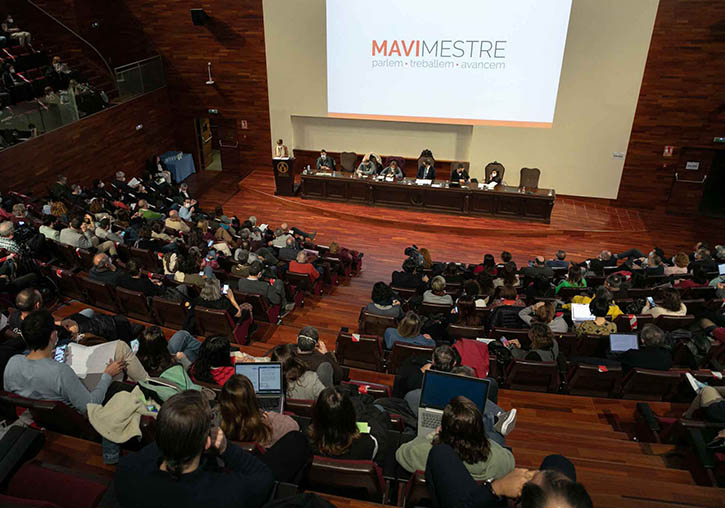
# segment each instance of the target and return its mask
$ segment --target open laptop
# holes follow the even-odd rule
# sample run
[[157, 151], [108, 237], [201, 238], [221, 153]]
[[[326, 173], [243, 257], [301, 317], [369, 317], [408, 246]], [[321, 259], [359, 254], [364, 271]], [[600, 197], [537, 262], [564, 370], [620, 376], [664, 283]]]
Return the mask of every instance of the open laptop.
[[718, 267], [719, 275], [721, 276], [725, 276], [725, 264], [719, 264]]
[[441, 423], [444, 408], [453, 397], [464, 396], [476, 404], [482, 414], [486, 402], [489, 385], [488, 380], [430, 370], [427, 370], [424, 376], [418, 415], [418, 436], [424, 436], [434, 432]]
[[238, 363], [235, 367], [235, 373], [246, 376], [251, 382], [254, 388], [259, 405], [262, 410], [282, 413], [283, 403], [283, 389], [281, 364], [278, 362], [259, 362], [255, 363]]
[[638, 349], [638, 342], [636, 334], [610, 334], [609, 338], [610, 340], [610, 348], [611, 352], [616, 353], [623, 352], [627, 351], [631, 349]]

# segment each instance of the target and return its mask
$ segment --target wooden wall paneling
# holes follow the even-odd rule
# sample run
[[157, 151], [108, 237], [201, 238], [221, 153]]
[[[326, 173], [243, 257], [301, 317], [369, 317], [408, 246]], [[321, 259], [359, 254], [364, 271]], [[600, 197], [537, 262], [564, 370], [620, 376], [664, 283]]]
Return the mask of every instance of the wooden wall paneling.
[[[645, 208], [664, 207], [670, 191], [681, 149], [686, 146], [719, 147], [712, 143], [714, 136], [723, 136], [725, 99], [725, 2], [714, 0], [660, 0], [652, 38], [618, 195], [620, 204]], [[665, 145], [675, 146], [673, 157], [662, 157]]]
[[[175, 147], [174, 122], [169, 105], [167, 90], [164, 88], [87, 117], [79, 121], [7, 149], [0, 152], [0, 187], [3, 191], [12, 190], [44, 194], [54, 182], [58, 174], [65, 174], [71, 183], [89, 184], [93, 179], [110, 179], [117, 170], [122, 170], [129, 175], [138, 175], [145, 168], [144, 162], [155, 154], [160, 154]], [[138, 124], [143, 124], [142, 130], [135, 130]]]

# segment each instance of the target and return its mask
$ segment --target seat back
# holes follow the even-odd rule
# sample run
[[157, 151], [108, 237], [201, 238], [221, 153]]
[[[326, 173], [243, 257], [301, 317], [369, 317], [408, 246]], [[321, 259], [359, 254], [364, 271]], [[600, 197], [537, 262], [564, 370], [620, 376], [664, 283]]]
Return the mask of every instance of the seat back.
[[539, 168], [522, 168], [520, 171], [520, 187], [531, 188], [533, 189], [538, 188], [539, 181], [541, 172]]
[[459, 164], [463, 164], [464, 168], [466, 172], [470, 172], [470, 167], [470, 162], [466, 161], [451, 161], [450, 166], [450, 174], [452, 175], [457, 171]]
[[493, 339], [498, 340], [504, 337], [508, 340], [517, 339], [523, 348], [527, 349], [531, 342], [528, 336], [529, 329], [519, 328], [507, 328], [499, 327], [491, 330], [489, 337]]
[[137, 262], [141, 266], [147, 270], [154, 272], [162, 272], [163, 268], [158, 254], [147, 249], [142, 249], [131, 247], [130, 252], [131, 259]]
[[76, 280], [80, 288], [85, 294], [87, 298], [85, 301], [89, 303], [92, 302], [94, 306], [100, 307], [107, 310], [117, 313], [121, 312], [117, 303], [114, 289], [110, 284], [102, 283], [80, 275], [76, 275]]
[[688, 314], [699, 316], [706, 312], [707, 308], [707, 301], [704, 299], [696, 299], [692, 300], [688, 299], [683, 299], [682, 303], [686, 306]]
[[76, 252], [75, 248], [69, 245], [53, 241], [49, 241], [54, 254], [58, 257], [67, 268], [75, 268], [80, 266], [80, 260]]
[[423, 316], [426, 315], [431, 315], [438, 314], [449, 315], [451, 312], [453, 306], [445, 304], [425, 303], [421, 303], [418, 308], [418, 314]]
[[622, 398], [638, 400], [652, 400], [657, 401], [670, 400], [675, 394], [681, 378], [681, 372], [675, 371], [662, 371], [634, 368], [624, 378], [622, 382], [621, 394]]
[[340, 165], [343, 171], [353, 172], [356, 168], [357, 154], [354, 152], [341, 152], [340, 157]]
[[663, 330], [665, 331], [669, 331], [688, 328], [695, 320], [695, 316], [691, 314], [683, 316], [673, 316], [661, 315], [655, 319], [655, 324]]
[[[714, 286], [707, 286], [705, 287], [692, 287], [684, 291], [684, 298], [689, 300], [693, 300], [702, 299], [707, 301], [715, 297], [716, 289]], [[687, 310], [690, 310], [689, 306]]]
[[485, 175], [486, 181], [488, 181], [493, 171], [497, 171], [498, 176], [500, 176], [503, 182], [505, 172], [505, 168], [500, 162], [495, 161], [490, 163], [485, 166]]
[[603, 357], [607, 350], [609, 344], [608, 335], [583, 335], [578, 337], [574, 351], [572, 352], [572, 356], [585, 357]]
[[37, 506], [48, 506], [47, 502], [63, 508], [94, 508], [99, 505], [104, 494], [109, 487], [106, 483], [44, 467], [34, 461], [24, 464], [13, 476], [8, 486], [7, 494], [21, 500], [17, 505], [13, 503], [0, 503], [4, 506], [36, 506], [36, 504], [26, 504], [30, 500], [37, 501]]
[[371, 396], [375, 399], [382, 398], [389, 398], [391, 395], [391, 391], [390, 386], [378, 383], [366, 382], [368, 381], [349, 380], [351, 381], [342, 381], [341, 384], [355, 387], [360, 394], [366, 394]]
[[315, 286], [309, 274], [305, 274], [293, 273], [288, 271], [285, 275], [285, 280], [300, 290], [313, 295], [316, 291]]
[[94, 441], [100, 441], [101, 437], [91, 425], [89, 421], [73, 408], [59, 401], [49, 401], [26, 398], [3, 390], [0, 394], [0, 404], [7, 407], [24, 408], [30, 411], [34, 422], [39, 426], [55, 432]]
[[561, 287], [557, 295], [561, 299], [566, 301], [570, 301], [574, 296], [583, 295], [588, 295], [591, 289], [584, 287], [581, 288], [577, 287]]
[[417, 292], [415, 289], [406, 288], [391, 286], [391, 290], [399, 295], [401, 299], [406, 300], [406, 301], [415, 296], [416, 296]]
[[278, 321], [281, 307], [280, 305], [270, 305], [266, 298], [259, 294], [244, 293], [237, 290], [233, 290], [234, 297], [238, 303], [249, 303], [252, 307], [252, 309], [255, 320], [272, 323], [277, 323]]
[[431, 166], [433, 167], [435, 166], [435, 162], [434, 158], [426, 156], [422, 156], [418, 158], [418, 159], [416, 167], [416, 171], [422, 167], [423, 167], [425, 160], [429, 161]]
[[614, 395], [617, 391], [622, 378], [622, 371], [620, 367], [606, 367], [601, 369], [597, 365], [578, 364], [569, 370], [568, 377], [568, 384], [569, 394], [594, 397], [609, 397]]
[[360, 334], [371, 335], [379, 337], [383, 337], [384, 333], [387, 328], [397, 328], [397, 322], [395, 318], [390, 316], [382, 316], [367, 312], [364, 307], [360, 312], [358, 324], [358, 331]]
[[309, 487], [313, 490], [345, 495], [347, 497], [354, 497], [375, 502], [386, 503], [386, 488], [381, 469], [372, 460], [344, 460], [318, 456], [314, 456], [308, 475]]
[[398, 506], [405, 508], [410, 508], [418, 506], [430, 506], [432, 503], [429, 490], [426, 484], [425, 476], [425, 472], [418, 470], [411, 477], [403, 488], [402, 497], [399, 501]]
[[311, 418], [315, 401], [313, 400], [293, 399], [285, 398], [284, 403], [284, 411], [288, 412], [301, 417]]
[[84, 270], [90, 270], [93, 266], [93, 260], [94, 254], [90, 250], [78, 248], [76, 252], [80, 266]]
[[447, 333], [450, 340], [455, 340], [461, 338], [473, 339], [486, 337], [485, 326], [467, 326], [459, 324], [448, 324]]
[[382, 343], [379, 337], [367, 335], [357, 335], [354, 337], [352, 333], [346, 332], [340, 330], [336, 341], [335, 354], [340, 365], [348, 367], [375, 371], [380, 372], [384, 372], [384, 363]]
[[177, 329], [183, 328], [186, 316], [186, 310], [184, 302], [172, 300], [157, 296], [152, 299], [152, 306], [159, 323], [165, 327]]
[[406, 174], [405, 171], [405, 164], [406, 162], [404, 158], [399, 156], [388, 156], [387, 158], [386, 156], [383, 166], [382, 170], [383, 169], [390, 166], [390, 163], [394, 160], [396, 161], [398, 166], [404, 175]]
[[194, 312], [196, 323], [196, 327], [199, 334], [208, 337], [218, 335], [223, 335], [229, 337], [231, 341], [234, 331], [234, 327], [231, 318], [226, 310], [205, 308], [198, 306], [194, 308]]
[[617, 326], [617, 331], [620, 333], [625, 333], [641, 329], [646, 324], [655, 322], [653, 316], [646, 314], [635, 315], [636, 322], [633, 324], [630, 315], [623, 314], [618, 316], [614, 321]]
[[627, 290], [627, 296], [634, 299], [641, 298], [654, 297], [657, 291], [656, 289], [652, 288], [633, 288]]
[[52, 267], [53, 268], [47, 272], [53, 281], [57, 284], [60, 294], [69, 298], [82, 301], [85, 300], [85, 295], [77, 283], [76, 278], [71, 270]]
[[392, 374], [396, 374], [399, 368], [404, 361], [411, 356], [422, 356], [432, 358], [433, 347], [423, 346], [397, 342], [395, 342], [390, 353], [389, 360], [387, 364], [387, 373]]
[[116, 296], [124, 314], [132, 318], [151, 323], [158, 323], [151, 308], [148, 303], [148, 300], [144, 293], [138, 291], [134, 291], [124, 288], [116, 287], [115, 292]]
[[541, 392], [556, 392], [559, 385], [559, 378], [557, 364], [554, 362], [542, 362], [514, 359], [509, 365], [504, 382], [505, 387], [511, 389]]

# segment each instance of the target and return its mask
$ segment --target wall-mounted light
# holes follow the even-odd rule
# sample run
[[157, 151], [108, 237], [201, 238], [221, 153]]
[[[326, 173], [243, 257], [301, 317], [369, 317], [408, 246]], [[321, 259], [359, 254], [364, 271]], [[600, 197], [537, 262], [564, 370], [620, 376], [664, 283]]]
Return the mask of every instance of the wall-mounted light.
[[206, 85], [213, 85], [216, 83], [215, 82], [212, 77], [211, 69], [212, 63], [210, 62], [209, 61], [207, 65], [208, 67], [208, 79], [206, 83]]

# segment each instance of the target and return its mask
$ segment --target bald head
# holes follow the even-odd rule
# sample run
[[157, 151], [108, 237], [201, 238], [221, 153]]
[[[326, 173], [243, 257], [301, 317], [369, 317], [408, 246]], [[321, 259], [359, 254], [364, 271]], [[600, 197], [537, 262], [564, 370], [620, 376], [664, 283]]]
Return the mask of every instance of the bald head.
[[94, 267], [101, 268], [108, 267], [111, 263], [110, 259], [107, 254], [101, 253], [100, 253], [95, 255], [93, 259], [93, 263]]
[[301, 264], [303, 264], [307, 262], [307, 253], [306, 255], [305, 251], [301, 251], [297, 254], [296, 259], [296, 261]]
[[286, 223], [282, 223], [280, 226], [281, 229], [285, 232], [287, 232], [289, 229], [289, 225]]
[[172, 218], [170, 219], [175, 220], [179, 218], [179, 215], [177, 210], [170, 210], [169, 213], [169, 218]]
[[18, 293], [15, 300], [15, 305], [17, 309], [23, 312], [29, 312], [41, 308], [43, 303], [41, 294], [37, 289], [31, 288], [25, 288]]

